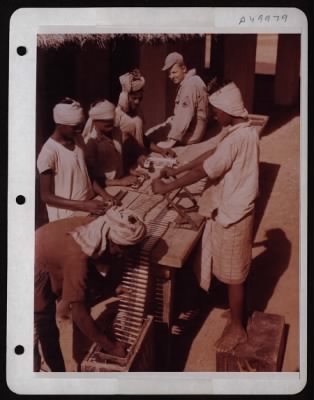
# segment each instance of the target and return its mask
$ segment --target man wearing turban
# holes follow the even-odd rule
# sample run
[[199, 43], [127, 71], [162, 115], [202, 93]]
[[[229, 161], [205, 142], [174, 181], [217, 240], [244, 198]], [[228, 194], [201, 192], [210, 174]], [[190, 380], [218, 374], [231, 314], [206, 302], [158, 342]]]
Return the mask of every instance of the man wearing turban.
[[[144, 238], [146, 231], [144, 223], [132, 212], [119, 207], [112, 207], [102, 216], [96, 218], [91, 216], [69, 218], [48, 223], [37, 230], [35, 240], [35, 300], [34, 304], [35, 338], [40, 342], [42, 353], [46, 363], [52, 372], [65, 372], [65, 366], [59, 342], [59, 333], [56, 323], [56, 300], [58, 299], [70, 308], [73, 321], [82, 332], [92, 341], [101, 345], [105, 352], [115, 356], [125, 357], [125, 347], [119, 342], [112, 341], [99, 330], [92, 319], [88, 310], [93, 300], [91, 296], [92, 290], [90, 279], [93, 274], [97, 276], [96, 280], [102, 281], [100, 286], [107, 289], [107, 295], [114, 295], [114, 290], [118, 283], [119, 258], [126, 248], [137, 244]], [[40, 367], [40, 362], [35, 341], [34, 356], [34, 368], [37, 372]]]
[[123, 136], [121, 130], [115, 126], [115, 106], [107, 100], [102, 100], [91, 105], [89, 112], [89, 118], [82, 133], [83, 138], [86, 144], [88, 162], [91, 166], [94, 174], [102, 185], [111, 186], [128, 186], [137, 182], [137, 177], [129, 175], [125, 167], [125, 159]]
[[142, 120], [138, 115], [139, 111], [139, 107], [143, 98], [143, 94], [145, 82], [145, 78], [141, 75], [140, 70], [136, 69], [131, 72], [128, 72], [119, 78], [122, 90], [119, 97], [116, 113], [116, 122], [117, 124], [125, 135], [133, 135], [139, 143], [143, 146], [143, 135]]
[[[53, 116], [55, 124], [55, 128], [51, 136], [44, 144], [38, 156], [37, 165], [40, 176], [40, 192], [42, 201], [46, 204], [49, 221], [52, 221], [77, 215], [88, 215], [89, 213], [100, 215], [104, 213], [105, 203], [111, 198], [98, 184], [94, 179], [91, 183], [85, 160], [84, 143], [80, 134], [84, 121], [84, 115], [80, 104], [72, 99], [66, 98], [56, 105], [53, 110]], [[95, 194], [99, 194], [105, 201], [94, 200]]]
[[218, 145], [214, 153], [208, 157], [201, 156], [186, 166], [175, 171], [167, 170], [161, 173], [161, 176], [174, 176], [184, 171], [190, 171], [168, 185], [160, 179], [156, 179], [153, 183], [153, 192], [158, 193], [165, 193], [178, 187], [189, 185], [206, 176], [208, 177], [210, 186], [203, 195], [200, 204], [200, 212], [207, 217], [207, 221], [200, 246], [201, 252], [195, 266], [195, 272], [201, 287], [207, 291], [210, 284], [211, 274], [215, 275], [220, 281], [228, 285], [228, 293], [231, 317], [221, 337], [216, 343], [216, 348], [220, 351], [228, 351], [234, 348], [238, 344], [246, 341], [246, 334], [243, 324], [244, 284], [248, 274], [251, 260], [254, 207], [258, 192], [259, 152], [259, 140], [257, 132], [250, 124], [247, 111], [244, 106], [240, 91], [235, 84], [231, 82], [212, 94], [208, 99], [218, 123], [227, 131], [225, 137]]
[[139, 163], [143, 165], [146, 158], [146, 151], [144, 146], [143, 133], [143, 121], [139, 110], [143, 97], [145, 79], [137, 68], [132, 71], [126, 73], [119, 78], [122, 90], [119, 97], [118, 104], [116, 108], [115, 125], [122, 131], [125, 153], [125, 161], [129, 168]]
[[170, 148], [178, 144], [181, 145], [199, 143], [202, 139], [206, 129], [208, 116], [208, 98], [206, 85], [203, 81], [196, 73], [196, 69], [187, 70], [184, 60], [182, 55], [176, 52], [172, 52], [166, 58], [162, 71], [168, 71], [169, 78], [177, 87], [177, 93], [175, 102], [173, 115], [162, 124], [152, 128], [145, 133], [151, 141], [151, 149], [162, 154], [169, 151]]

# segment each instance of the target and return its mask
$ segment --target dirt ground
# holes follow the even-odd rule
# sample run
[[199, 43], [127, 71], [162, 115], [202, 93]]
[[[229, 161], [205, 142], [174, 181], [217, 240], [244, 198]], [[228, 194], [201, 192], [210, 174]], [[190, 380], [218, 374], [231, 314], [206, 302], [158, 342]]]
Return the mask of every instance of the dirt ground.
[[[282, 315], [287, 325], [287, 340], [283, 363], [282, 371], [299, 371], [299, 283], [300, 269], [307, 266], [300, 266], [299, 259], [299, 140], [300, 117], [292, 113], [279, 114], [269, 125], [261, 139], [260, 146], [260, 195], [256, 212], [256, 231], [253, 248], [253, 261], [247, 284], [247, 308], [250, 312], [257, 310]], [[193, 371], [215, 371], [215, 353], [213, 345], [220, 335], [226, 322], [226, 294], [221, 287], [214, 287], [211, 291], [209, 299], [211, 303], [202, 318], [194, 328], [194, 332], [188, 337], [174, 337], [174, 357], [179, 356], [180, 360], [174, 360], [177, 364], [176, 370]]]

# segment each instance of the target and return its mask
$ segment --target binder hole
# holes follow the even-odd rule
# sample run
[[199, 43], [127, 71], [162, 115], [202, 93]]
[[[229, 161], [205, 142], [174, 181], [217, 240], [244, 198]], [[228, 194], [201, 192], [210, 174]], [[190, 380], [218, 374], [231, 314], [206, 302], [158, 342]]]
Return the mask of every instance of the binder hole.
[[25, 46], [19, 46], [18, 48], [17, 46], [17, 51], [18, 55], [23, 56], [27, 53], [27, 50]]
[[24, 347], [21, 345], [17, 345], [14, 350], [17, 355], [22, 355], [24, 352]]
[[18, 195], [16, 198], [16, 203], [20, 205], [24, 204], [26, 200], [24, 196], [22, 195]]

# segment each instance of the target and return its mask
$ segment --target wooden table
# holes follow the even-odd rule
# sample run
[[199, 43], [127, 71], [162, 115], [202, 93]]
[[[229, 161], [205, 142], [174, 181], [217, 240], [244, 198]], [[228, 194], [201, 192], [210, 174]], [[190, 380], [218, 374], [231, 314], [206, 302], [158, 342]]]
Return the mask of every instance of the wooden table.
[[[163, 298], [163, 306], [161, 322], [167, 325], [169, 331], [173, 320], [173, 307], [175, 280], [175, 274], [178, 269], [182, 268], [187, 259], [198, 242], [203, 230], [204, 223], [201, 223], [198, 230], [179, 228], [171, 224], [152, 250], [151, 258], [152, 270], [162, 286]], [[124, 207], [133, 209], [135, 202], [141, 202], [140, 199], [146, 200], [155, 196], [151, 191], [151, 179], [143, 184], [139, 189], [131, 189], [127, 187], [111, 187], [107, 189], [110, 194], [114, 195], [121, 191], [127, 192], [122, 201]], [[153, 215], [158, 215], [167, 205], [167, 201], [163, 200], [150, 211], [146, 215], [144, 220], [153, 218]], [[193, 219], [200, 221], [204, 219], [196, 213], [192, 213]], [[152, 178], [160, 174], [158, 170], [156, 173], [152, 174]]]
[[[179, 228], [170, 223], [167, 230], [154, 247], [151, 254], [151, 266], [152, 278], [154, 282], [154, 288], [158, 287], [158, 291], [159, 295], [155, 297], [155, 293], [151, 293], [152, 301], [150, 313], [154, 315], [155, 327], [155, 334], [157, 353], [163, 354], [163, 359], [158, 362], [157, 370], [164, 370], [170, 367], [171, 357], [171, 330], [174, 320], [174, 307], [176, 276], [177, 271], [182, 268], [201, 236], [204, 225], [204, 218], [193, 212], [193, 219], [198, 220], [200, 223], [198, 230]], [[149, 192], [151, 186], [151, 182], [146, 182], [139, 190], [117, 187], [112, 187], [107, 190], [110, 194], [114, 195], [121, 190], [127, 192], [122, 201], [123, 206], [130, 209], [138, 202], [144, 201], [155, 196]], [[149, 221], [152, 215], [156, 215], [167, 207], [167, 201], [163, 200], [146, 215]]]
[[[170, 330], [173, 320], [173, 309], [175, 289], [175, 282], [176, 272], [182, 267], [192, 251], [201, 235], [203, 227], [202, 225], [197, 231], [173, 227], [170, 225], [166, 233], [162, 236], [153, 249], [151, 256], [151, 269], [155, 281], [158, 281], [159, 288], [162, 292], [162, 312], [158, 312], [158, 316], [152, 311], [157, 331], [155, 337], [159, 343], [155, 346], [160, 349], [160, 345], [163, 347], [161, 353], [164, 352], [166, 365], [169, 365], [170, 353]], [[77, 371], [83, 359], [92, 343], [84, 336], [71, 320], [64, 321], [60, 320], [59, 325], [61, 332], [61, 345], [64, 341], [63, 350], [67, 370], [72, 371]], [[141, 202], [154, 197], [151, 191], [151, 180], [144, 183], [139, 189], [135, 189], [120, 186], [110, 187], [106, 189], [113, 196], [122, 191], [127, 193], [121, 201], [124, 207], [132, 209], [137, 202]], [[91, 313], [94, 319], [98, 319], [108, 308], [109, 303], [109, 312], [118, 300], [118, 298], [113, 298], [99, 304], [92, 309]], [[158, 203], [147, 215], [148, 220], [152, 218], [160, 212], [166, 207], [166, 199]], [[159, 171], [156, 171], [151, 178], [155, 177], [159, 175]]]

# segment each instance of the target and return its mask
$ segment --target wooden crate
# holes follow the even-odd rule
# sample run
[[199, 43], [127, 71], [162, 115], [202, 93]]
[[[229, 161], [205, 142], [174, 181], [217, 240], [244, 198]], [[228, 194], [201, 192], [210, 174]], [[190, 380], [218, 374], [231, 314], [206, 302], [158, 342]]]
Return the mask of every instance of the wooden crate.
[[216, 371], [221, 372], [269, 372], [280, 371], [282, 362], [285, 342], [285, 322], [283, 317], [279, 315], [259, 312], [254, 312], [247, 326], [248, 339], [247, 343], [239, 345], [233, 350], [229, 352], [216, 352]]
[[[89, 338], [85, 336], [72, 320], [71, 314], [68, 318], [64, 319], [57, 315], [57, 323], [60, 333], [60, 343], [67, 372], [77, 372], [80, 364], [89, 351], [91, 346], [93, 343]], [[110, 297], [110, 298], [103, 300], [95, 305], [90, 309], [90, 313], [99, 329], [102, 329], [109, 324], [117, 312], [119, 300], [117, 297]]]
[[131, 348], [128, 355], [125, 359], [120, 359], [112, 357], [112, 360], [102, 353], [99, 345], [93, 344], [89, 352], [81, 364], [80, 370], [83, 372], [141, 372], [154, 371], [154, 348], [153, 325], [153, 317], [149, 315], [144, 321], [142, 328], [137, 341]]

